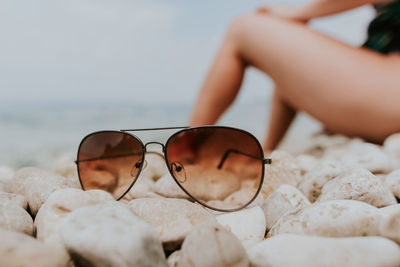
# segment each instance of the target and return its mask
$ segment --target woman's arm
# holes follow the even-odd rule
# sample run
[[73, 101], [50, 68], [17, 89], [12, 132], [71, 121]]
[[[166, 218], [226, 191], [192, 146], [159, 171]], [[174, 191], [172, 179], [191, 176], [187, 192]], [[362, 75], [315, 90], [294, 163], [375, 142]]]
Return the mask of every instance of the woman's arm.
[[311, 19], [321, 17], [327, 16], [342, 12], [362, 6], [368, 4], [375, 4], [383, 2], [390, 2], [387, 0], [317, 0], [304, 6], [295, 7], [285, 6], [287, 7], [279, 6], [268, 6], [262, 7], [257, 11], [260, 13], [270, 13], [277, 16], [282, 17], [289, 19], [301, 21], [306, 22]]

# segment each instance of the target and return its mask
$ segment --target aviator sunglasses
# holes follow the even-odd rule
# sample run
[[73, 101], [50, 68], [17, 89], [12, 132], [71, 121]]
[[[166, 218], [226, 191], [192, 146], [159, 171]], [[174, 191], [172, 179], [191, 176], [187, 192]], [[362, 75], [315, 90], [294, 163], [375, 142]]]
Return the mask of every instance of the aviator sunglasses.
[[[199, 127], [177, 127], [138, 129], [129, 129], [117, 131], [101, 131], [92, 133], [83, 138], [79, 146], [76, 163], [80, 182], [83, 190], [98, 189], [108, 191], [119, 201], [133, 186], [144, 166], [145, 156], [148, 144], [157, 144], [161, 146], [166, 164], [171, 175], [180, 188], [194, 201], [208, 208], [219, 211], [233, 211], [241, 209], [247, 206], [257, 197], [263, 183], [265, 164], [271, 164], [271, 159], [265, 159], [262, 148], [258, 140], [250, 133], [240, 129], [221, 126], [203, 126]], [[168, 138], [165, 144], [157, 142], [149, 142], [145, 144], [131, 132], [143, 131], [166, 130], [171, 129], [179, 130]]]

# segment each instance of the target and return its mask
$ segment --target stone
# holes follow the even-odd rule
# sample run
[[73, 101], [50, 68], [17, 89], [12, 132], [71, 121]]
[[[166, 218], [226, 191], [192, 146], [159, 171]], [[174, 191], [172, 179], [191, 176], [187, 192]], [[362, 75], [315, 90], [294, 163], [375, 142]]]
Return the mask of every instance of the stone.
[[225, 213], [221, 214], [217, 216], [217, 222], [223, 226], [228, 230], [234, 234], [242, 243], [245, 248], [250, 247], [263, 239], [266, 231], [266, 222], [264, 214], [262, 210], [259, 206], [253, 206], [235, 212]]
[[302, 155], [297, 156], [295, 159], [296, 162], [299, 167], [300, 171], [300, 174], [303, 176], [308, 172], [312, 170], [318, 163], [318, 161], [314, 156], [301, 154]]
[[161, 197], [161, 196], [154, 192], [154, 184], [153, 180], [152, 180], [147, 177], [143, 177], [140, 175], [129, 191], [126, 194], [123, 198], [124, 201], [128, 202], [134, 199], [139, 198], [154, 198]]
[[179, 265], [181, 260], [181, 256], [182, 256], [181, 250], [176, 250], [167, 258], [167, 262], [169, 267], [178, 267], [181, 265]]
[[55, 159], [52, 168], [52, 172], [60, 175], [66, 177], [71, 177], [71, 179], [79, 179], [78, 177], [77, 166], [75, 163], [76, 158], [75, 158], [74, 154], [64, 154]]
[[307, 173], [297, 186], [298, 189], [303, 192], [306, 197], [311, 201], [309, 202], [314, 202], [319, 196], [321, 192], [323, 185], [341, 173], [348, 168], [348, 167], [336, 161], [332, 160], [322, 160], [311, 170]]
[[76, 265], [81, 266], [157, 266], [167, 266], [167, 264], [160, 241], [155, 230], [132, 213], [126, 205], [118, 202], [112, 202], [108, 203], [100, 204], [80, 208], [73, 211], [66, 216], [61, 223], [60, 228], [61, 237], [65, 247], [74, 261]]
[[145, 154], [145, 159], [147, 163], [141, 173], [140, 176], [147, 177], [151, 179], [152, 181], [156, 181], [160, 178], [167, 173], [169, 173], [164, 157], [162, 153], [154, 152], [149, 152]]
[[12, 185], [12, 189], [13, 193], [23, 195], [28, 202], [31, 214], [36, 215], [40, 207], [46, 200], [52, 192], [65, 188], [73, 187], [78, 187], [77, 183], [65, 177], [34, 167], [27, 167], [29, 168], [24, 168], [17, 171], [14, 177]]
[[395, 168], [400, 168], [400, 133], [395, 133], [390, 136], [384, 141], [383, 148], [384, 152], [390, 156], [393, 160], [394, 169]]
[[385, 186], [389, 188], [394, 195], [399, 199], [400, 199], [400, 169], [399, 169], [392, 172], [387, 176], [386, 177], [384, 182]]
[[377, 145], [369, 143], [353, 143], [348, 146], [345, 154], [339, 160], [351, 166], [356, 166], [367, 169], [373, 173], [390, 173], [393, 169], [393, 163], [390, 157]]
[[385, 187], [380, 178], [377, 177], [367, 170], [362, 168], [356, 168], [344, 172], [327, 183], [323, 186], [321, 194], [317, 201], [337, 200], [342, 199], [348, 199], [362, 201], [377, 207], [382, 207], [396, 204], [397, 202], [395, 198], [389, 189]]
[[308, 199], [296, 188], [292, 186], [288, 185], [281, 185], [277, 190], [270, 194], [261, 207], [262, 207], [265, 216], [267, 229], [270, 229], [278, 220], [281, 217], [287, 212], [293, 209], [302, 208], [306, 207], [311, 205]]
[[0, 229], [0, 251], [0, 266], [15, 267], [19, 266], [42, 267], [68, 267], [68, 257], [63, 250], [43, 243], [27, 235], [11, 231]]
[[66, 188], [53, 192], [39, 210], [35, 218], [34, 224], [36, 228], [36, 235], [38, 240], [60, 244], [61, 240], [59, 230], [59, 226], [63, 218], [67, 216], [72, 211], [82, 207], [103, 203], [114, 201], [113, 196], [107, 192], [99, 190], [93, 190], [83, 191], [79, 189], [71, 188]]
[[216, 219], [208, 210], [197, 204], [181, 199], [155, 198], [147, 199], [137, 199], [130, 201], [128, 205], [132, 212], [154, 227], [158, 233], [161, 240], [164, 243], [164, 247], [173, 248], [180, 245], [189, 232], [192, 230], [195, 225], [208, 222], [211, 223], [216, 223]]
[[263, 185], [261, 191], [264, 197], [268, 197], [268, 195], [275, 191], [281, 184], [286, 184], [296, 186], [301, 179], [301, 169], [297, 164], [293, 156], [286, 152], [282, 151], [275, 151], [268, 157], [272, 159], [272, 164], [266, 165], [264, 178]]
[[14, 202], [16, 204], [22, 208], [26, 210], [28, 205], [26, 200], [24, 196], [16, 194], [3, 192], [0, 192], [0, 202], [2, 202], [5, 200], [10, 200]]
[[396, 205], [389, 206], [384, 208], [381, 208], [380, 211], [382, 217], [380, 225], [380, 235], [381, 235], [387, 238], [391, 239], [399, 244], [400, 244], [400, 204], [396, 204]]
[[249, 263], [247, 255], [245, 250], [238, 239], [233, 234], [226, 230], [222, 226], [206, 224], [208, 225], [200, 225], [195, 227], [184, 240], [181, 251], [181, 259], [178, 266], [210, 267], [219, 266], [248, 267]]
[[12, 179], [14, 175], [14, 171], [10, 168], [5, 166], [0, 166], [0, 192], [11, 192], [11, 187]]
[[352, 200], [330, 200], [332, 201], [318, 202], [303, 209], [293, 210], [287, 213], [277, 221], [268, 233], [268, 237], [280, 234], [289, 234], [314, 235], [330, 237], [374, 236], [379, 234], [379, 229], [380, 217], [379, 210], [375, 207], [364, 202]]
[[179, 186], [169, 172], [165, 174], [155, 183], [154, 188], [155, 192], [165, 197], [172, 198], [179, 198], [188, 199], [190, 198]]
[[17, 204], [10, 200], [4, 199], [0, 202], [0, 227], [7, 230], [11, 230], [23, 233], [29, 235], [33, 235], [33, 221], [30, 215], [21, 207]]
[[257, 267], [266, 267], [295, 266], [300, 267], [319, 266], [332, 267], [337, 266], [346, 267], [361, 266], [365, 267], [386, 266], [400, 266], [400, 248], [393, 242], [387, 239], [380, 237], [359, 237], [337, 238], [293, 235], [283, 234], [267, 239], [253, 247], [248, 252], [249, 258], [252, 266]]

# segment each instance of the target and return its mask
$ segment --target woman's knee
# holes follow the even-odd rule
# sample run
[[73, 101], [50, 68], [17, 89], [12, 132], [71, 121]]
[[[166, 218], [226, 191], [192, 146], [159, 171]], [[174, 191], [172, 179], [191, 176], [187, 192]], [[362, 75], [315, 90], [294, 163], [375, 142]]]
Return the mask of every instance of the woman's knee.
[[257, 26], [260, 22], [260, 18], [264, 18], [266, 19], [271, 16], [262, 14], [245, 14], [247, 15], [242, 15], [235, 18], [230, 25], [229, 30], [228, 28], [227, 38], [232, 39], [238, 39], [243, 38], [244, 35], [250, 31], [253, 31]]

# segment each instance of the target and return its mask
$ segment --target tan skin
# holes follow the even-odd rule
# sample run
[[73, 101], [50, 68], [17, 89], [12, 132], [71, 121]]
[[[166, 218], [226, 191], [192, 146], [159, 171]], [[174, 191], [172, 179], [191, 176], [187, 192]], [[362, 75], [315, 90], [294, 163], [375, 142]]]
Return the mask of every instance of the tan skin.
[[190, 120], [190, 125], [203, 125], [214, 124], [235, 99], [242, 83], [245, 69], [249, 66], [254, 66], [265, 73], [275, 81], [275, 87], [267, 136], [263, 144], [264, 150], [269, 151], [276, 148], [284, 136], [298, 111], [304, 111], [320, 121], [330, 131], [351, 136], [357, 136], [373, 142], [382, 142], [387, 136], [400, 130], [400, 56], [395, 54], [383, 55], [364, 48], [352, 47], [314, 31], [305, 24], [310, 19], [334, 14], [367, 4], [385, 2], [381, 0], [318, 0], [304, 7], [262, 7], [256, 13], [237, 18], [231, 25], [201, 90]]

